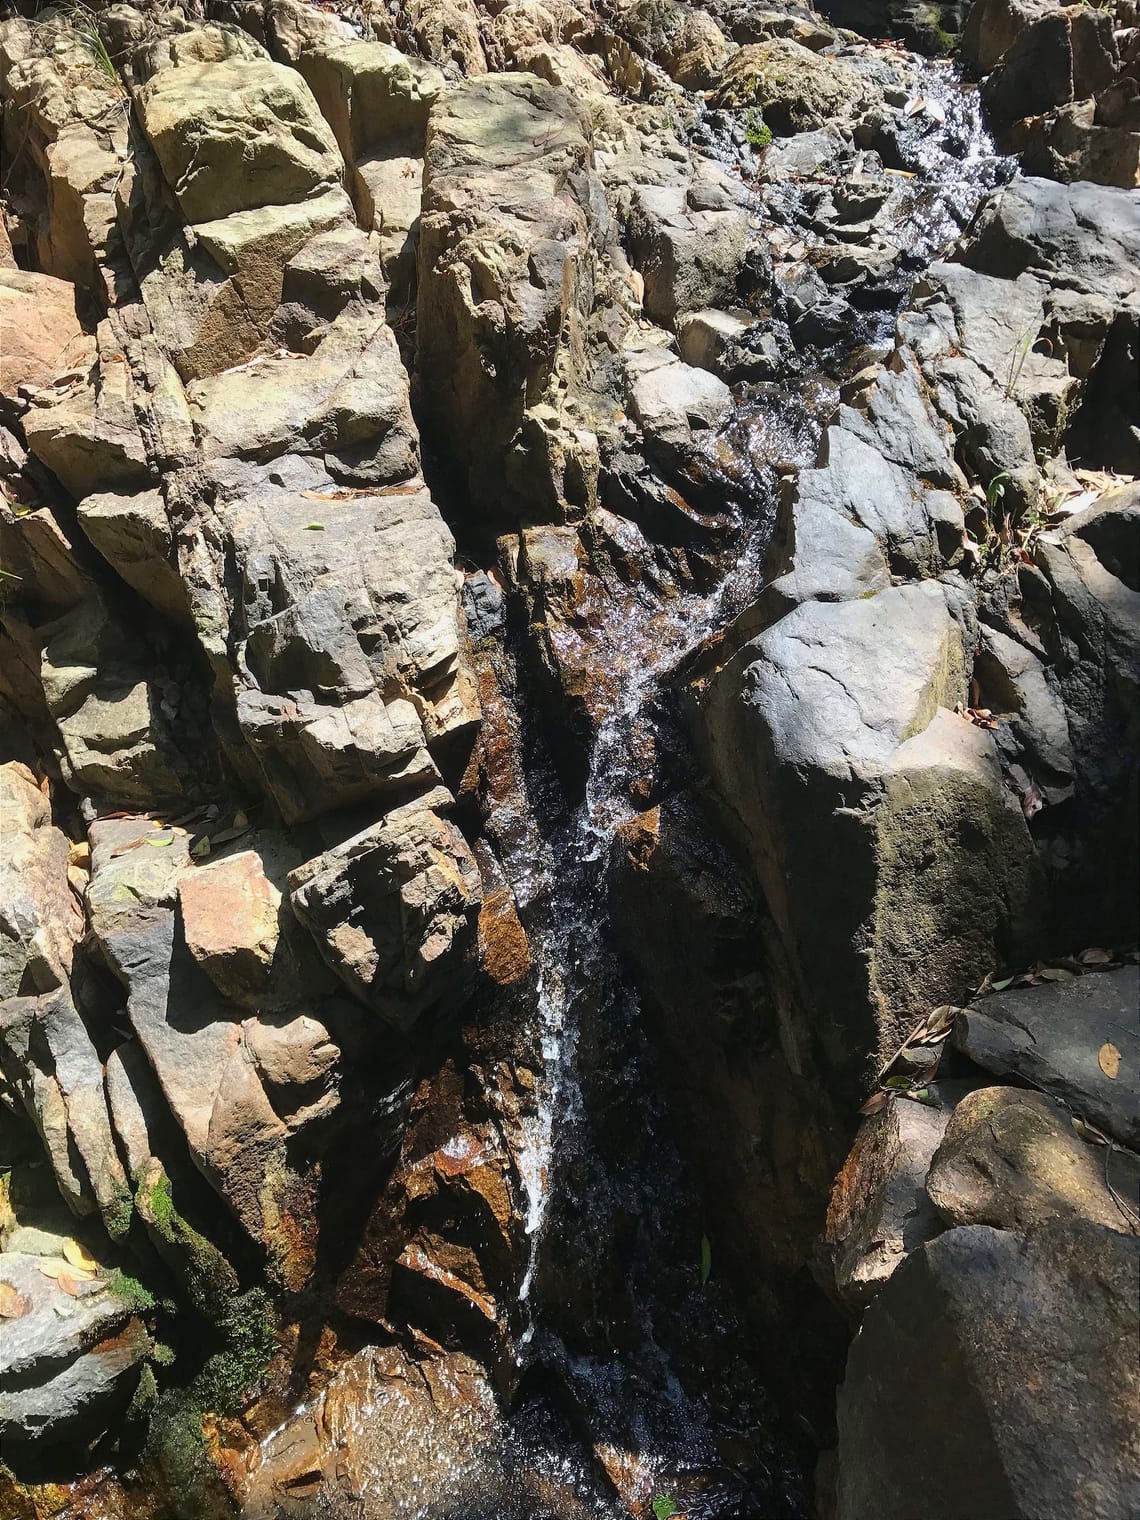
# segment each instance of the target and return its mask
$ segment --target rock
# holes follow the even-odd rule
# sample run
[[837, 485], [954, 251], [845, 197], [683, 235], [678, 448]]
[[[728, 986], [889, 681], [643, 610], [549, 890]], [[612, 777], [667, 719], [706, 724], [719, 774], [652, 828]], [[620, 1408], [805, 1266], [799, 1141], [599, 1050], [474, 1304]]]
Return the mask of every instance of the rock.
[[62, 280], [14, 268], [0, 268], [0, 320], [5, 336], [0, 362], [0, 395], [8, 405], [15, 403], [20, 386], [42, 388], [82, 359], [88, 342], [77, 313], [75, 287]]
[[480, 15], [472, 0], [407, 0], [406, 11], [412, 37], [419, 52], [453, 76], [473, 77], [484, 74], [487, 67], [480, 34]]
[[[313, 1266], [312, 1189], [290, 1164], [286, 1143], [290, 1132], [262, 1087], [244, 1032], [192, 956], [177, 912], [181, 876], [190, 868], [187, 834], [176, 833], [169, 847], [147, 848], [147, 820], [103, 820], [91, 825], [93, 873], [87, 896], [91, 927], [111, 968], [127, 990], [127, 1015], [195, 1162], [251, 1238], [266, 1248], [274, 1274], [287, 1285], [299, 1289]], [[163, 1230], [165, 1184], [157, 1173], [137, 1195], [140, 1214], [149, 1209], [153, 1228]], [[216, 1253], [195, 1247], [193, 1253], [213, 1271]]]
[[414, 286], [418, 232], [422, 196], [423, 158], [395, 153], [366, 157], [356, 164], [354, 178], [354, 198], [362, 225], [373, 230], [379, 241], [379, 257], [386, 276], [398, 297], [406, 298]]
[[230, 58], [223, 62], [182, 64], [162, 69], [135, 94], [140, 121], [187, 222], [202, 223], [260, 207], [294, 203], [325, 192], [340, 183], [344, 167], [335, 140], [305, 83], [294, 71], [262, 58]]
[[760, 107], [766, 123], [776, 135], [784, 136], [824, 127], [837, 118], [850, 118], [871, 101], [875, 91], [862, 76], [844, 61], [822, 56], [788, 38], [776, 37], [741, 48], [732, 58], [713, 99], [718, 108]]
[[929, 1168], [925, 1189], [938, 1214], [950, 1225], [991, 1225], [999, 1229], [1032, 1230], [1050, 1219], [1075, 1216], [1127, 1233], [1132, 1227], [1126, 1214], [1113, 1198], [1106, 1181], [1106, 1172], [1127, 1204], [1135, 1199], [1140, 1178], [1140, 1158], [1128, 1152], [1104, 1150], [1081, 1140], [1073, 1128], [1069, 1112], [1043, 1094], [1012, 1087], [988, 1087], [968, 1094], [956, 1107]]
[[633, 380], [630, 393], [630, 410], [645, 433], [650, 449], [666, 461], [682, 464], [697, 446], [700, 434], [714, 428], [726, 418], [731, 406], [731, 393], [723, 381], [703, 370], [679, 362], [666, 354], [667, 362], [647, 368]]
[[481, 898], [478, 869], [461, 833], [432, 809], [432, 800], [447, 801], [444, 793], [430, 793], [426, 799], [392, 809], [379, 823], [290, 873], [289, 884], [294, 912], [313, 933], [322, 956], [356, 996], [396, 1029], [408, 1030], [422, 1014], [454, 989], [462, 969], [461, 954], [472, 932]]
[[294, 63], [309, 85], [324, 116], [332, 128], [346, 162], [353, 164], [392, 140], [409, 141], [422, 148], [430, 108], [446, 87], [443, 74], [429, 63], [400, 53], [396, 48], [377, 42], [353, 41], [326, 48], [301, 50]]
[[83, 918], [67, 880], [69, 841], [51, 822], [51, 804], [28, 768], [16, 761], [0, 766], [0, 837], [5, 843], [0, 859], [0, 1000], [24, 994], [46, 993], [66, 984], [70, 972], [75, 943], [83, 933]]
[[1050, 806], [1072, 797], [1076, 781], [1076, 767], [1064, 702], [1046, 666], [1031, 650], [996, 629], [984, 628], [974, 673], [982, 694], [979, 705], [1004, 718], [996, 732], [996, 741], [1006, 764], [1020, 763]]
[[158, 610], [183, 623], [190, 619], [187, 593], [177, 569], [173, 530], [161, 491], [151, 490], [129, 495], [96, 492], [79, 502], [76, 515], [87, 538], [122, 579]]
[[644, 278], [644, 310], [655, 322], [672, 327], [685, 313], [734, 301], [738, 274], [744, 257], [748, 226], [747, 214], [726, 177], [711, 167], [702, 167], [689, 183], [639, 187], [634, 193], [630, 209], [628, 232], [633, 263]]
[[580, 376], [585, 319], [592, 300], [591, 207], [594, 183], [584, 169], [589, 153], [586, 128], [573, 99], [533, 76], [521, 74], [474, 79], [438, 100], [429, 117], [419, 250], [417, 352], [426, 416], [463, 479], [476, 508], [499, 516], [541, 510], [546, 521], [559, 519], [561, 499], [585, 500], [591, 482], [588, 443], [562, 417], [562, 391]]
[[[77, 791], [94, 793], [121, 803], [145, 803], [150, 806], [185, 798], [188, 776], [171, 725], [162, 708], [163, 699], [155, 663], [138, 659], [138, 643], [112, 615], [101, 597], [94, 597], [38, 632], [41, 643], [40, 677], [48, 710], [59, 733], [64, 780]], [[156, 679], [147, 681], [144, 668]]]
[[[1140, 1149], [1140, 1037], [1136, 1033], [1137, 969], [1132, 965], [1120, 969], [1001, 992], [967, 1008], [959, 1017], [952, 1036], [953, 1046], [988, 1071], [1026, 1080], [1062, 1102], [1075, 1113], [1133, 1150]], [[1109, 1077], [1100, 1062], [1101, 1052], [1111, 1045], [1121, 1054], [1116, 1076]]]
[[1013, 123], [1008, 135], [1011, 150], [1017, 153], [1027, 173], [1068, 182], [1087, 181], [1129, 189], [1140, 185], [1140, 132], [1103, 120], [1100, 102], [1091, 99], [1072, 103], [1050, 112]]
[[1001, 129], [1020, 118], [1040, 115], [1055, 107], [1096, 94], [1112, 82], [1119, 68], [1119, 56], [1110, 15], [1081, 7], [1051, 10], [1020, 31], [982, 87], [982, 98], [989, 117]]
[[922, 1012], [962, 996], [1013, 945], [1031, 944], [1043, 883], [1021, 811], [1003, 785], [989, 735], [946, 709], [964, 701], [964, 638], [945, 589], [927, 581], [838, 603], [804, 602], [730, 657], [703, 692], [697, 723], [698, 743], [723, 797], [742, 822], [753, 860], [812, 1022], [826, 1041], [833, 1070], [851, 1075], [862, 1065], [878, 1067], [896, 1050]]
[[712, 17], [700, 10], [693, 10], [669, 0], [625, 0], [615, 8], [615, 25], [644, 57], [660, 64], [675, 82], [689, 89], [700, 90], [712, 88], [719, 82], [726, 64], [736, 50]]
[[852, 1347], [839, 1402], [838, 1520], [912, 1520], [917, 1494], [928, 1520], [1038, 1520], [1044, 1516], [1093, 1516], [1121, 1520], [1134, 1513], [1140, 1496], [1137, 1474], [1136, 1274], [1140, 1263], [1140, 1241], [1089, 1222], [1065, 1220], [1044, 1225], [1028, 1238], [983, 1226], [954, 1229], [912, 1252], [870, 1307]]
[[969, 10], [962, 33], [960, 46], [963, 60], [976, 75], [988, 74], [1001, 59], [1021, 34], [1038, 20], [1056, 8], [1053, 0], [976, 0]]
[[18, 1292], [29, 1306], [18, 1319], [6, 1318], [0, 1365], [0, 1435], [15, 1451], [35, 1442], [41, 1449], [66, 1442], [91, 1440], [120, 1423], [138, 1380], [141, 1363], [151, 1349], [150, 1337], [129, 1304], [98, 1278], [79, 1285], [76, 1298], [65, 1293], [57, 1280], [41, 1273], [42, 1258], [15, 1252], [0, 1254], [0, 1280]]
[[89, 351], [79, 373], [68, 378], [67, 382], [39, 392], [22, 421], [29, 449], [52, 472], [76, 501], [93, 491], [116, 490], [130, 493], [152, 485], [146, 452], [135, 415], [133, 381], [120, 353], [116, 356], [115, 344], [107, 323], [101, 324], [98, 337], [99, 357], [93, 366]]
[[278, 922], [281, 894], [266, 877], [260, 857], [253, 851], [244, 851], [215, 862], [203, 864], [179, 878], [178, 891], [186, 942], [192, 955], [221, 993], [238, 1004], [256, 1006], [269, 978], [280, 932]]
[[952, 49], [970, 8], [970, 0], [822, 0], [821, 13], [837, 27], [849, 28], [867, 37], [891, 36], [925, 54], [942, 55]]
[[824, 1242], [839, 1297], [849, 1311], [859, 1316], [912, 1250], [941, 1233], [946, 1226], [926, 1190], [928, 1170], [958, 1106], [970, 1096], [969, 1084], [946, 1079], [931, 1084], [928, 1091], [936, 1106], [891, 1096], [885, 1109], [863, 1121], [853, 1147], [835, 1183], [829, 1204]]
[[41, 612], [51, 617], [66, 611], [96, 593], [93, 556], [86, 553], [81, 536], [76, 533], [67, 512], [46, 506], [31, 508], [0, 500], [0, 563], [9, 574], [19, 576], [21, 599], [34, 607], [33, 615], [38, 622]]
[[80, 1217], [99, 1211], [109, 1234], [116, 1240], [127, 1234], [132, 1211], [130, 1190], [116, 1148], [103, 1088], [101, 1063], [67, 987], [35, 997], [17, 997], [0, 1004], [0, 1059], [8, 1082], [38, 1130], [60, 1190], [69, 1207]]
[[749, 331], [751, 323], [729, 313], [713, 309], [689, 313], [678, 322], [678, 345], [681, 358], [685, 363], [717, 374], [721, 373], [720, 362], [726, 351]]

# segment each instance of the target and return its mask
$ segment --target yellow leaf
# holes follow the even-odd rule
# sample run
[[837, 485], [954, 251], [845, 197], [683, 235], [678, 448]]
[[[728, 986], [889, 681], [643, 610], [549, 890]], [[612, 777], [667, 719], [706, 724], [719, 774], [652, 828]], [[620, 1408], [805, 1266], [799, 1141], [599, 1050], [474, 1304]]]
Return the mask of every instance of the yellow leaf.
[[79, 1243], [72, 1239], [66, 1239], [62, 1248], [64, 1259], [73, 1266], [92, 1273], [98, 1270], [98, 1263], [84, 1249]]
[[1098, 1054], [1098, 1063], [1103, 1073], [1111, 1079], [1117, 1078], [1120, 1066], [1121, 1054], [1118, 1048], [1110, 1042], [1104, 1042]]
[[59, 1259], [45, 1259], [39, 1263], [39, 1272], [46, 1277], [57, 1280], [65, 1276], [73, 1279], [88, 1280], [95, 1274], [86, 1270]]

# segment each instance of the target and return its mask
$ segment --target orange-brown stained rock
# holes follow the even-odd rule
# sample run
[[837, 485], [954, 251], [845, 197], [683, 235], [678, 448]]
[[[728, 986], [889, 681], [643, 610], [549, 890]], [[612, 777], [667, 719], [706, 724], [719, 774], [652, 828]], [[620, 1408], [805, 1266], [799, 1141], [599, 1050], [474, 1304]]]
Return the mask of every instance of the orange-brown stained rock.
[[178, 883], [187, 944], [193, 955], [223, 994], [240, 1001], [264, 987], [278, 942], [280, 893], [266, 877], [260, 857], [254, 851], [246, 851], [191, 870]]
[[480, 963], [484, 971], [499, 985], [507, 986], [522, 979], [530, 971], [531, 959], [528, 940], [509, 889], [503, 888], [494, 891], [485, 897], [478, 919], [478, 936]]

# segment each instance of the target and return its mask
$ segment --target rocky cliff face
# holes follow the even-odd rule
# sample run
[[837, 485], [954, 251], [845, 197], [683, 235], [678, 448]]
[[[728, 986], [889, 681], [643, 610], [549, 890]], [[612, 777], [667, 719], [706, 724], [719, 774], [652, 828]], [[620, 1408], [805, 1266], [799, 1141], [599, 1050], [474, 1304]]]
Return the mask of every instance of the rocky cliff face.
[[1136, 1039], [1140, 250], [1133, 14], [1047, 5], [835, 8], [831, 20], [936, 46], [954, 40], [982, 82], [799, 9], [731, 5], [181, 0], [168, 6], [5, 6], [0, 281], [0, 1257], [0, 1507], [7, 1515], [702, 1515], [1125, 1517], [1135, 1512]]

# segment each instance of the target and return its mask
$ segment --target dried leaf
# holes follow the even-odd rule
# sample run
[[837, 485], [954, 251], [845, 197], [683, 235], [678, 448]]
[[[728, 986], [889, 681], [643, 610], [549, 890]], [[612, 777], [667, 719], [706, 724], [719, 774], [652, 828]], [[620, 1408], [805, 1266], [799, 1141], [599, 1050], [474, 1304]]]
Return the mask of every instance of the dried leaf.
[[70, 1238], [64, 1241], [62, 1249], [64, 1258], [73, 1266], [85, 1271], [93, 1273], [98, 1270], [98, 1262], [90, 1256], [78, 1242]]
[[990, 990], [994, 992], [1001, 992], [1012, 986], [1015, 980], [1013, 976], [992, 982]]
[[203, 858], [209, 855], [211, 851], [211, 842], [209, 837], [204, 836], [191, 845], [189, 852], [192, 858], [198, 859]]
[[1111, 965], [1113, 958], [1108, 950], [1097, 947], [1090, 947], [1079, 954], [1078, 959], [1083, 966], [1098, 966]]
[[872, 1094], [859, 1110], [860, 1115], [869, 1116], [879, 1112], [886, 1106], [889, 1100], [890, 1094], [883, 1090], [878, 1090]]
[[248, 827], [248, 818], [246, 814], [242, 809], [234, 814], [233, 823], [233, 827], [240, 829], [244, 829]]
[[1074, 971], [1058, 966], [1042, 966], [1037, 973], [1040, 980], [1050, 982], [1061, 982], [1074, 979]]
[[1110, 1143], [1106, 1136], [1094, 1126], [1078, 1116], [1073, 1116], [1071, 1120], [1072, 1127], [1078, 1136], [1089, 1144], [1108, 1146]]
[[1098, 1063], [1103, 1073], [1111, 1079], [1116, 1079], [1119, 1073], [1121, 1054], [1118, 1048], [1111, 1042], [1105, 1042], [1101, 1047], [1098, 1053]]
[[903, 108], [903, 115], [908, 118], [917, 115], [922, 111], [926, 105], [925, 98], [920, 95], [909, 98]]
[[5, 1281], [0, 1281], [0, 1317], [7, 1319], [18, 1319], [27, 1313], [30, 1307], [30, 1301], [11, 1284]]
[[216, 832], [211, 838], [213, 844], [221, 844], [239, 837], [248, 832], [248, 824], [240, 827], [233, 827]]
[[946, 114], [944, 109], [938, 101], [926, 100], [924, 107], [926, 115], [939, 124], [945, 124], [946, 118]]
[[68, 1277], [73, 1280], [86, 1281], [93, 1277], [94, 1273], [67, 1261], [53, 1258], [42, 1260], [39, 1264], [39, 1270], [42, 1275], [54, 1280], [58, 1280], [62, 1277]]
[[75, 1298], [79, 1297], [79, 1292], [78, 1283], [75, 1277], [66, 1273], [61, 1273], [57, 1279], [57, 1285], [59, 1289], [69, 1296]]

